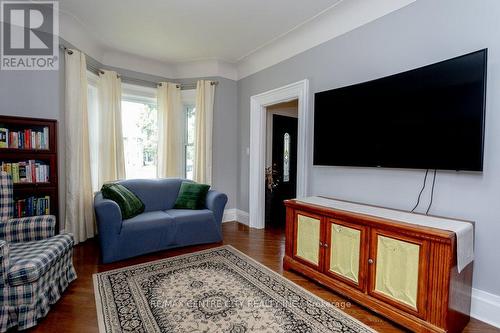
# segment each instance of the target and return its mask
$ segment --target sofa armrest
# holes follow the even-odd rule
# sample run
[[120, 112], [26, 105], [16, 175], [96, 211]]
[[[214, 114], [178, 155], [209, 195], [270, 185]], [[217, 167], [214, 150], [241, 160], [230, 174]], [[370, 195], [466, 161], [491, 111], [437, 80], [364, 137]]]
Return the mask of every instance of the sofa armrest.
[[94, 198], [94, 208], [98, 227], [99, 231], [100, 237], [106, 237], [106, 235], [115, 235], [120, 233], [122, 224], [122, 217], [120, 209], [117, 203], [111, 200], [103, 198], [102, 194], [99, 191]]
[[213, 190], [209, 190], [206, 197], [206, 208], [212, 211], [214, 214], [216, 220], [219, 224], [222, 222], [222, 218], [224, 213], [224, 209], [226, 204], [228, 200], [228, 198], [226, 194]]
[[4, 287], [5, 283], [6, 285], [8, 271], [10, 266], [9, 261], [9, 252], [8, 243], [4, 240], [0, 240], [0, 287]]
[[18, 218], [9, 219], [7, 222], [0, 224], [0, 234], [5, 241], [14, 243], [19, 242], [25, 242], [45, 239], [55, 235], [55, 228], [56, 220], [55, 216], [49, 215], [41, 215], [43, 216], [38, 216]]

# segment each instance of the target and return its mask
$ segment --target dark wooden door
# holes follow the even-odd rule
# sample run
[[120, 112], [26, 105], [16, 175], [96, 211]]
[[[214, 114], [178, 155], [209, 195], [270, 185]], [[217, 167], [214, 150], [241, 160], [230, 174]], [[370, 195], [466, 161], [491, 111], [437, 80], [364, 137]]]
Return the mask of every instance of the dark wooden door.
[[268, 226], [275, 227], [285, 227], [286, 212], [283, 200], [295, 198], [296, 194], [297, 155], [297, 135], [298, 119], [296, 118], [277, 115], [273, 115], [272, 152], [272, 162], [276, 172], [277, 185], [271, 194], [270, 206], [268, 222]]

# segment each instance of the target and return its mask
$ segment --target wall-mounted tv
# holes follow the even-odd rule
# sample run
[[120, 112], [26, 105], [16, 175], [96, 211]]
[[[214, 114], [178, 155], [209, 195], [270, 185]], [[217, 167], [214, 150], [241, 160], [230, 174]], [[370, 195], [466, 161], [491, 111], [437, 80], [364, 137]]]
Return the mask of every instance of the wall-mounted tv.
[[431, 169], [483, 171], [483, 153], [485, 106], [487, 59], [487, 48], [479, 51], [409, 71], [354, 85], [321, 92], [315, 94], [314, 123], [314, 165]]

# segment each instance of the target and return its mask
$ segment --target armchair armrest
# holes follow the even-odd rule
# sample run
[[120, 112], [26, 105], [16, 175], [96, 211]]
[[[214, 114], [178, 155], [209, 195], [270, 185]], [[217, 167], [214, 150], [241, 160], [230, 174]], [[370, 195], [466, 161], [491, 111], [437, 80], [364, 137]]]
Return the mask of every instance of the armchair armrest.
[[228, 198], [226, 194], [213, 190], [209, 190], [206, 197], [206, 208], [212, 211], [213, 211], [216, 220], [219, 224], [223, 221], [222, 220], [223, 215], [225, 206], [228, 200]]
[[6, 284], [8, 271], [10, 266], [9, 261], [9, 250], [7, 242], [4, 240], [0, 240], [0, 287], [2, 287]]
[[121, 231], [122, 221], [122, 217], [120, 209], [117, 203], [111, 200], [103, 198], [102, 194], [99, 191], [94, 198], [94, 206], [100, 237], [105, 237], [110, 234], [119, 234]]
[[4, 239], [5, 241], [14, 243], [17, 242], [25, 242], [45, 239], [55, 235], [55, 228], [56, 220], [55, 216], [49, 215], [45, 215], [39, 216], [8, 219], [7, 222], [0, 224], [0, 238]]

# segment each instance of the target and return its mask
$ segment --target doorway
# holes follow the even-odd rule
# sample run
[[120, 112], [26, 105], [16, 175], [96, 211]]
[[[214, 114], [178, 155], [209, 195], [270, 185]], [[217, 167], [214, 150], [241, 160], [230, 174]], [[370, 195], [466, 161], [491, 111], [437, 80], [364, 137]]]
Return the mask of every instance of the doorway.
[[286, 212], [283, 201], [289, 199], [295, 198], [297, 191], [297, 150], [298, 128], [298, 99], [269, 106], [266, 109], [266, 152], [265, 197], [265, 228], [284, 228], [285, 224]]
[[312, 140], [310, 137], [311, 129], [311, 118], [309, 102], [309, 82], [307, 78], [303, 80], [293, 83], [271, 90], [250, 97], [250, 134], [249, 159], [249, 184], [248, 188], [249, 210], [249, 227], [254, 228], [261, 229], [265, 227], [265, 186], [263, 186], [265, 178], [266, 154], [266, 130], [267, 114], [266, 109], [268, 106], [297, 99], [298, 101], [298, 127], [297, 150], [297, 160], [296, 197], [305, 197], [309, 193], [308, 189], [309, 171], [312, 154]]

